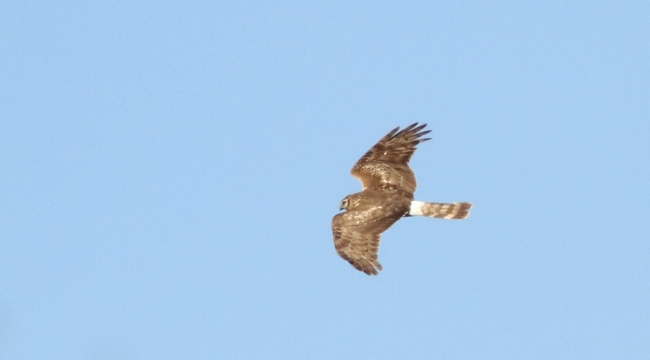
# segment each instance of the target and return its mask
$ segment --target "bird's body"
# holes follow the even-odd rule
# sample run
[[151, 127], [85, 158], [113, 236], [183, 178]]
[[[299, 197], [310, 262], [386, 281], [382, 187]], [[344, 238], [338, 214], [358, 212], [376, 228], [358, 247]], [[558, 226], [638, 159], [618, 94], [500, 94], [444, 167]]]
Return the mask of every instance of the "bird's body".
[[470, 203], [455, 203], [451, 204], [414, 201], [414, 194], [417, 184], [414, 174], [408, 163], [415, 150], [416, 145], [429, 139], [420, 138], [431, 131], [420, 131], [426, 126], [415, 123], [400, 131], [398, 127], [391, 131], [368, 151], [355, 165], [351, 171], [352, 175], [360, 179], [363, 185], [363, 191], [349, 195], [341, 201], [341, 209], [346, 211], [335, 215], [332, 221], [332, 228], [336, 252], [357, 269], [369, 275], [377, 275], [382, 268], [377, 256], [381, 234], [401, 218], [407, 216], [424, 216], [448, 219], [463, 219], [467, 217], [472, 206]]

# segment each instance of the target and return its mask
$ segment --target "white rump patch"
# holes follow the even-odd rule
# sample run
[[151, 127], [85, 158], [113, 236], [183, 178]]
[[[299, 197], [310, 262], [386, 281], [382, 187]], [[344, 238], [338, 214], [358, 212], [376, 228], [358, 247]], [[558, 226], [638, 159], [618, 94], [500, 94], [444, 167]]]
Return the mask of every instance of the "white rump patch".
[[425, 203], [426, 202], [418, 201], [411, 201], [411, 207], [410, 205], [409, 215], [414, 216], [424, 216], [423, 211], [422, 213], [422, 208]]

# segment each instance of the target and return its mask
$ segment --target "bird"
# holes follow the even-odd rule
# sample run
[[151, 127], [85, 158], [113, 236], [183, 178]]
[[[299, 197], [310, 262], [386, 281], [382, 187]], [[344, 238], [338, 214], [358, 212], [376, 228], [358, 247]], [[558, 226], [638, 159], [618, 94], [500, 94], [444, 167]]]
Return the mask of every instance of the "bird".
[[383, 269], [378, 260], [378, 252], [382, 233], [403, 217], [422, 216], [445, 219], [466, 219], [473, 205], [468, 202], [444, 203], [417, 201], [413, 199], [417, 184], [415, 176], [409, 164], [417, 145], [431, 139], [422, 137], [432, 130], [423, 130], [427, 124], [420, 125], [416, 122], [402, 129], [398, 127], [392, 130], [380, 140], [358, 160], [351, 170], [352, 175], [361, 181], [363, 188], [361, 192], [348, 195], [341, 201], [339, 210], [343, 210], [332, 218], [332, 230], [335, 249], [339, 256], [350, 263], [354, 268], [368, 275], [377, 275]]

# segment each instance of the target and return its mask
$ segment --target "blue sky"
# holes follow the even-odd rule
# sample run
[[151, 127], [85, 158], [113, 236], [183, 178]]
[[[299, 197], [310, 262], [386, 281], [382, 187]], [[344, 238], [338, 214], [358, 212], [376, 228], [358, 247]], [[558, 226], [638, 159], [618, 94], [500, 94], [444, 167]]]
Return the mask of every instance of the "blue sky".
[[[643, 359], [650, 353], [650, 189], [650, 5], [645, 1], [457, 2], [268, 2], [36, 2], [5, 3], [0, 15], [0, 359]], [[335, 254], [329, 223], [343, 197], [362, 188], [348, 172], [359, 157], [389, 130], [416, 122], [429, 123], [431, 141], [422, 144], [411, 162], [419, 181], [417, 199], [433, 201], [471, 201], [476, 206], [466, 222], [415, 218], [403, 219], [384, 234], [379, 256], [385, 270], [373, 278], [358, 272]]]

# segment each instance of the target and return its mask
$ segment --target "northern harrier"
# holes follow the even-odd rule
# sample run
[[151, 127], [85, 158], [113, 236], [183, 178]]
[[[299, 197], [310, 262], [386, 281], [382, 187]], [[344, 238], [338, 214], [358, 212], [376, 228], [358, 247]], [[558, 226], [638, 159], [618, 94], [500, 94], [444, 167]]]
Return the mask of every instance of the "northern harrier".
[[381, 234], [403, 217], [414, 216], [423, 216], [446, 219], [466, 219], [473, 204], [465, 202], [455, 203], [433, 203], [413, 200], [417, 184], [414, 174], [408, 163], [418, 144], [431, 139], [422, 137], [431, 131], [422, 131], [427, 124], [419, 125], [415, 123], [399, 131], [399, 127], [392, 130], [368, 151], [352, 168], [351, 174], [362, 182], [363, 191], [346, 196], [340, 204], [340, 210], [347, 210], [334, 216], [332, 226], [335, 248], [338, 254], [358, 270], [370, 275], [377, 275], [382, 268], [377, 257]]

